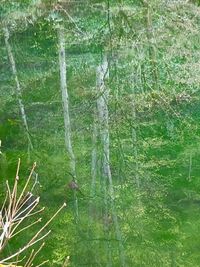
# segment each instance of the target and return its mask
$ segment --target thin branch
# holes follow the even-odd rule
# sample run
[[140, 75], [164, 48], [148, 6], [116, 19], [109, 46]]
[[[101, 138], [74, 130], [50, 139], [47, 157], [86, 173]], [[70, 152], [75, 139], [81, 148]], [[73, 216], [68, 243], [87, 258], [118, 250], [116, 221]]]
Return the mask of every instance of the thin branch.
[[30, 242], [29, 240], [29, 243], [33, 242], [37, 237], [49, 224], [56, 216], [66, 205], [66, 203], [64, 203], [52, 217], [51, 220], [50, 218], [48, 222], [47, 220], [47, 222], [35, 235], [31, 240]]
[[37, 255], [41, 250], [44, 246], [45, 244], [45, 242], [43, 242], [40, 247], [39, 247], [37, 251], [35, 251], [35, 252], [32, 256], [32, 257], [27, 266], [23, 266], [26, 267], [32, 266], [32, 263], [34, 259], [35, 259]]
[[28, 249], [30, 247], [42, 240], [48, 235], [50, 234], [51, 230], [48, 231], [48, 232], [41, 237], [36, 240], [35, 241], [30, 243], [30, 242], [21, 249], [20, 249], [15, 253], [4, 259], [0, 261], [0, 264], [4, 263], [9, 260], [13, 258], [14, 257], [15, 257], [20, 254], [24, 251]]
[[36, 166], [36, 162], [34, 163], [28, 178], [26, 183], [21, 193], [16, 205], [18, 206], [20, 202], [22, 197], [23, 197], [24, 193], [25, 192], [31, 178], [34, 170]]
[[35, 267], [39, 267], [45, 264], [45, 263], [49, 262], [49, 260], [45, 260], [47, 261], [44, 261], [40, 264]]
[[23, 231], [26, 230], [32, 226], [36, 224], [37, 224], [37, 223], [42, 221], [42, 218], [39, 218], [38, 220], [25, 227], [21, 229], [17, 232], [12, 235], [12, 237], [16, 236], [17, 235]]

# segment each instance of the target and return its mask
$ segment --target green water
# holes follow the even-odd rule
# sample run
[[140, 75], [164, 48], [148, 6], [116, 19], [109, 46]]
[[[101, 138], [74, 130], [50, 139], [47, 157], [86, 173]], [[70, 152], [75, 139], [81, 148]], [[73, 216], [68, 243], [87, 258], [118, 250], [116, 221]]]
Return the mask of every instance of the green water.
[[[39, 183], [33, 189], [33, 194], [41, 196], [39, 207], [46, 206], [43, 217], [46, 222], [65, 201], [68, 205], [47, 228], [53, 231], [46, 240], [46, 244], [34, 262], [34, 266], [48, 259], [44, 266], [63, 266], [65, 259], [69, 256], [69, 266], [108, 267], [128, 266], [149, 267], [195, 267], [200, 266], [199, 248], [200, 244], [199, 230], [200, 220], [200, 190], [199, 135], [200, 131], [199, 52], [199, 8], [197, 3], [150, 1], [149, 7], [139, 1], [74, 1], [70, 3], [66, 1], [3, 1], [1, 6], [0, 79], [0, 138], [2, 142], [0, 160], [0, 196], [1, 202], [6, 191], [5, 183], [7, 178], [12, 185], [15, 175], [18, 158], [21, 158], [20, 177], [20, 188], [26, 180], [32, 165], [36, 160]], [[65, 132], [60, 82], [58, 31], [62, 25], [65, 30], [66, 73], [71, 129], [71, 141], [76, 161], [76, 175], [81, 192], [77, 191], [79, 215], [76, 219], [74, 192], [68, 185], [71, 180], [70, 157], [65, 145]], [[109, 178], [103, 176], [102, 168], [104, 159], [101, 124], [95, 111], [98, 100], [101, 96], [97, 90], [97, 68], [102, 62], [107, 54], [109, 65], [109, 77], [105, 82], [105, 88], [109, 89], [108, 110], [110, 166], [114, 193], [111, 195]], [[23, 123], [16, 91], [16, 85], [3, 30], [6, 26], [9, 30], [10, 36], [8, 41], [12, 51], [21, 92], [21, 99], [24, 107], [28, 125], [28, 134], [33, 146], [31, 150]], [[10, 242], [0, 257], [11, 254], [26, 243], [37, 229], [33, 227]], [[96, 185], [92, 188], [92, 150], [96, 148]], [[97, 126], [97, 139], [94, 144], [94, 120]], [[121, 238], [117, 234], [116, 219]], [[31, 253], [29, 248], [24, 255]], [[121, 263], [124, 254], [125, 264]], [[34, 175], [31, 184], [35, 182]]]

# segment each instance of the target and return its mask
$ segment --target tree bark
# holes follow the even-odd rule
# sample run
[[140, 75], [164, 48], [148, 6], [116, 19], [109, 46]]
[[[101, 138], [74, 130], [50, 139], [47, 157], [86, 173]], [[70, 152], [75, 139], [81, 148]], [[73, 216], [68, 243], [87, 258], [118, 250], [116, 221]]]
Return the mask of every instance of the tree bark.
[[98, 133], [97, 126], [96, 109], [95, 107], [94, 116], [93, 128], [92, 145], [92, 150], [91, 171], [92, 180], [91, 187], [91, 191], [90, 195], [92, 199], [94, 196], [95, 190], [95, 186], [97, 171], [97, 137]]
[[94, 114], [93, 128], [92, 139], [92, 145], [91, 162], [91, 184], [90, 193], [89, 210], [89, 214], [91, 218], [92, 218], [94, 210], [95, 210], [95, 198], [94, 200], [95, 195], [95, 191], [97, 174], [97, 143], [98, 133], [97, 118], [97, 114], [96, 107], [95, 105]]
[[132, 108], [132, 117], [133, 121], [132, 132], [132, 137], [133, 151], [135, 163], [135, 181], [138, 189], [140, 189], [140, 184], [139, 175], [138, 171], [139, 173], [138, 153], [137, 140], [136, 123], [136, 114], [135, 105], [134, 94], [133, 94], [131, 102]]
[[153, 41], [154, 37], [152, 27], [153, 27], [152, 18], [151, 8], [150, 3], [146, 2], [148, 1], [143, 1], [146, 11], [146, 27], [147, 37], [149, 49], [149, 56], [151, 67], [152, 70], [151, 70], [153, 82], [153, 88], [154, 90], [158, 89], [158, 75], [157, 60], [155, 47], [154, 40]]
[[12, 71], [16, 85], [16, 94], [22, 119], [23, 124], [26, 132], [28, 143], [28, 153], [30, 153], [30, 149], [33, 149], [33, 147], [31, 139], [28, 125], [27, 121], [27, 117], [25, 112], [25, 108], [22, 99], [22, 90], [19, 81], [16, 66], [14, 57], [12, 51], [9, 41], [9, 31], [7, 27], [6, 27], [3, 29], [4, 33], [5, 43], [8, 55], [9, 60], [11, 65]]
[[[105, 81], [109, 76], [109, 69], [107, 57], [105, 54], [101, 65], [97, 67], [97, 88], [99, 95], [97, 102], [98, 115], [100, 128], [100, 132], [102, 147], [103, 154], [102, 167], [102, 175], [106, 182], [104, 190], [105, 190], [104, 200], [106, 208], [110, 205], [114, 227], [115, 227], [116, 234], [119, 244], [120, 266], [126, 267], [125, 259], [124, 250], [122, 242], [122, 238], [117, 216], [115, 209], [114, 198], [114, 191], [111, 171], [110, 164], [110, 149], [109, 126], [109, 114], [108, 110], [109, 90], [105, 85]], [[106, 185], [108, 182], [108, 192], [106, 189]], [[105, 216], [109, 216], [108, 212], [106, 212]], [[108, 200], [110, 201], [108, 204]], [[110, 259], [110, 254], [109, 257]]]
[[[70, 160], [70, 171], [73, 177], [75, 183], [77, 183], [76, 172], [76, 164], [75, 157], [72, 146], [71, 137], [71, 127], [69, 109], [69, 100], [67, 86], [66, 69], [66, 65], [65, 44], [65, 35], [64, 28], [63, 26], [59, 26], [58, 31], [59, 52], [59, 58], [60, 78], [60, 86], [62, 95], [63, 113], [64, 117], [65, 137], [65, 141], [66, 149], [68, 153]], [[78, 219], [78, 214], [79, 216], [78, 207], [78, 200], [77, 195], [75, 189], [74, 192], [74, 200], [75, 210], [76, 222]]]

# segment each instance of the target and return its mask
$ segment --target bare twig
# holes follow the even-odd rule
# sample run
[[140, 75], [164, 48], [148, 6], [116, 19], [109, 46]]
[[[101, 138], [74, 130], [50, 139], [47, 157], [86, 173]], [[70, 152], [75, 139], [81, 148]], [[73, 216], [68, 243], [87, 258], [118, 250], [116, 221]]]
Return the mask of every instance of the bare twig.
[[[18, 196], [18, 191], [19, 171], [21, 162], [19, 158], [13, 187], [12, 190], [8, 181], [6, 181], [7, 191], [6, 195], [4, 199], [3, 204], [0, 210], [0, 252], [2, 252], [8, 243], [10, 239], [14, 237], [19, 235], [41, 221], [41, 218], [35, 220], [32, 216], [42, 212], [44, 209], [44, 207], [38, 210], [35, 210], [39, 203], [40, 198], [35, 196], [31, 193], [27, 191], [33, 173], [37, 163], [34, 163], [28, 178], [26, 182]], [[46, 223], [32, 236], [28, 242], [15, 252], [8, 256], [0, 260], [0, 266], [3, 264], [9, 265], [15, 263], [24, 262], [25, 257], [21, 257], [21, 254], [28, 249], [38, 243], [44, 239], [50, 234], [51, 230], [43, 234], [43, 232], [47, 227], [50, 223], [57, 215], [66, 205], [65, 202]], [[23, 266], [25, 267], [29, 267], [33, 266], [33, 261], [37, 255], [43, 247], [45, 243], [42, 243], [37, 250], [33, 249], [27, 259]], [[21, 227], [22, 222], [26, 221], [30, 216], [33, 221], [27, 225]], [[45, 261], [36, 266], [40, 266], [44, 265], [48, 261]], [[15, 257], [15, 261], [11, 260]]]

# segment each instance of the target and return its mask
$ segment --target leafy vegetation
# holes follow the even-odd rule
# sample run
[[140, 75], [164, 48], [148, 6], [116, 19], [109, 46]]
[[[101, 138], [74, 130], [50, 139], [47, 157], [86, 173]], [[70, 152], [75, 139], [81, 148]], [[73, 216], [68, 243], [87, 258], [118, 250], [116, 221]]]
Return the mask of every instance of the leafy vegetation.
[[[23, 163], [20, 171], [21, 175], [26, 176], [30, 163], [36, 161], [38, 183], [33, 193], [41, 196], [41, 204], [48, 207], [45, 215], [48, 219], [66, 200], [67, 207], [52, 224], [53, 232], [36, 263], [49, 259], [45, 266], [63, 266], [70, 255], [69, 266], [160, 266], [199, 266], [199, 220], [200, 199], [199, 164], [200, 100], [199, 83], [200, 11], [198, 1], [171, 1], [158, 0], [144, 1], [114, 0], [66, 1], [20, 1], [2, 1], [0, 12], [1, 27], [0, 36], [1, 71], [0, 78], [0, 137], [2, 144], [0, 157], [0, 198], [2, 202], [5, 181], [15, 177], [16, 159], [20, 157]], [[14, 242], [11, 248], [14, 251], [18, 244]], [[66, 69], [66, 85], [63, 79]], [[68, 97], [63, 96], [63, 92], [68, 92]], [[23, 235], [24, 242], [29, 237]]]

